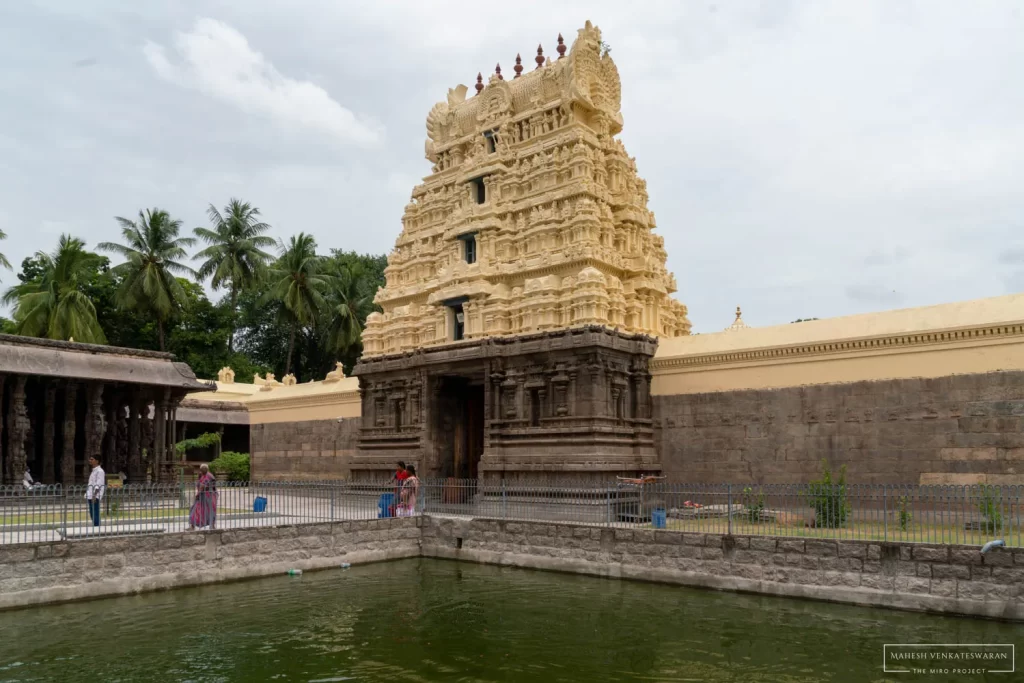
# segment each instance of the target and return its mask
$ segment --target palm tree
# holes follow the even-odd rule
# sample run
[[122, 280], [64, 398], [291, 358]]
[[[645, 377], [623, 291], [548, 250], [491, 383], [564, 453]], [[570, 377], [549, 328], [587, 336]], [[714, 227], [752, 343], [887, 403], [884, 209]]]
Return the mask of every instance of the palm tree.
[[269, 289], [263, 298], [264, 302], [276, 301], [282, 305], [282, 311], [290, 323], [289, 343], [284, 374], [290, 373], [296, 332], [298, 327], [315, 323], [317, 316], [326, 306], [323, 293], [328, 287], [330, 278], [321, 272], [322, 260], [316, 253], [316, 243], [313, 237], [304, 233], [291, 237], [289, 243], [279, 242], [280, 256], [271, 267]]
[[[3, 268], [11, 269], [11, 264], [3, 253], [0, 253], [0, 266], [5, 267]], [[8, 237], [4, 231], [0, 230], [0, 242]]]
[[261, 249], [275, 246], [275, 240], [265, 234], [270, 228], [269, 224], [259, 221], [260, 211], [248, 203], [232, 198], [222, 213], [212, 204], [208, 207], [207, 214], [214, 229], [198, 228], [194, 230], [195, 235], [209, 246], [196, 254], [193, 259], [204, 259], [198, 270], [198, 276], [202, 279], [211, 278], [211, 285], [215, 291], [227, 286], [232, 315], [228, 351], [232, 352], [239, 293], [254, 286], [265, 273], [266, 266], [272, 257]]
[[5, 305], [17, 304], [14, 314], [15, 332], [21, 335], [61, 340], [73, 339], [86, 343], [106, 343], [106, 339], [97, 319], [96, 309], [84, 290], [90, 274], [95, 271], [102, 259], [99, 255], [85, 250], [84, 242], [69, 235], [61, 235], [57, 248], [52, 254], [37, 251], [36, 258], [42, 267], [42, 276], [9, 288], [1, 298]]
[[327, 307], [326, 316], [327, 320], [325, 345], [327, 350], [336, 354], [342, 354], [360, 339], [363, 321], [372, 308], [372, 298], [364, 291], [363, 282], [365, 275], [363, 267], [357, 262], [346, 264], [332, 261], [328, 291], [326, 297]]
[[195, 272], [179, 260], [187, 257], [186, 247], [194, 245], [195, 238], [178, 236], [182, 221], [172, 219], [166, 211], [154, 208], [139, 212], [138, 221], [133, 221], [120, 217], [115, 217], [121, 227], [125, 244], [105, 242], [98, 244], [99, 248], [122, 256], [126, 261], [111, 270], [122, 279], [117, 294], [117, 304], [123, 308], [154, 316], [157, 321], [160, 351], [165, 350], [165, 323], [188, 304], [185, 290], [174, 274], [195, 276]]

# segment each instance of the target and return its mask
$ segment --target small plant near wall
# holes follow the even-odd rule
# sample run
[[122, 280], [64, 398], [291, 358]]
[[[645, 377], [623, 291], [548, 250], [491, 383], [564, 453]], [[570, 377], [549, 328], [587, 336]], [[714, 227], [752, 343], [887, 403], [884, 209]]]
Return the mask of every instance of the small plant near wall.
[[999, 490], [997, 487], [989, 485], [982, 485], [980, 489], [979, 511], [982, 517], [981, 530], [991, 534], [1003, 528], [1003, 521], [998, 498]]
[[745, 514], [750, 522], [756, 523], [762, 521], [762, 515], [765, 507], [763, 491], [759, 490], [755, 493], [751, 486], [743, 488], [743, 503], [745, 510]]
[[820, 479], [812, 481], [808, 486], [806, 494], [810, 507], [815, 511], [814, 526], [826, 528], [837, 528], [843, 526], [849, 517], [850, 509], [846, 479], [846, 465], [841, 466], [838, 477], [834, 478], [827, 460], [822, 460], [822, 475]]
[[230, 451], [226, 451], [210, 463], [210, 469], [219, 477], [227, 481], [237, 481], [244, 482], [249, 481], [250, 475], [250, 458], [249, 454]]
[[908, 507], [908, 500], [907, 496], [900, 496], [897, 502], [898, 518], [901, 531], [907, 531], [911, 523], [913, 516]]

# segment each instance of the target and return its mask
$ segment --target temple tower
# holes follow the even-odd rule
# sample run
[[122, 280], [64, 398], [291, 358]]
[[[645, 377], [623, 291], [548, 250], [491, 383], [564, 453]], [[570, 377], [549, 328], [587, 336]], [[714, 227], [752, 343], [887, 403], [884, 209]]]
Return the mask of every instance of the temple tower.
[[538, 47], [535, 69], [525, 73], [518, 55], [513, 77], [506, 79], [498, 66], [486, 84], [479, 73], [473, 96], [463, 84], [449, 91], [447, 101], [435, 105], [427, 117], [426, 155], [433, 172], [415, 187], [385, 273], [387, 282], [375, 299], [384, 312], [370, 315], [363, 335], [364, 355], [357, 367], [363, 402], [360, 451], [352, 465], [356, 476], [375, 476], [399, 459], [417, 463], [425, 476], [527, 480], [574, 476], [598, 478], [658, 469], [651, 431], [648, 365], [658, 338], [690, 334], [686, 307], [671, 297], [676, 282], [665, 266], [666, 254], [647, 203], [646, 186], [616, 135], [622, 130], [618, 68], [602, 46], [600, 30], [587, 22], [568, 52], [560, 35], [554, 61]]

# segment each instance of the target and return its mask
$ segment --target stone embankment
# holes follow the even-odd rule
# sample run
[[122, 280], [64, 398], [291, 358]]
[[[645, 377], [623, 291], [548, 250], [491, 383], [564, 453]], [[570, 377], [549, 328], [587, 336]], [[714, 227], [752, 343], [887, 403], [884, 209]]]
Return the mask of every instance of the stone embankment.
[[424, 556], [702, 587], [863, 605], [1019, 620], [1024, 620], [1024, 549], [1001, 550], [982, 555], [977, 547], [683, 533], [645, 529], [611, 529], [566, 524], [427, 518], [423, 525], [422, 552]]
[[342, 562], [360, 563], [420, 556], [421, 518], [390, 519], [169, 534], [0, 546], [0, 608], [87, 599], [282, 574], [291, 569], [313, 570], [339, 567]]
[[423, 556], [764, 594], [874, 606], [1024, 621], [1024, 549], [1001, 549], [982, 555], [977, 547], [685, 533], [645, 529], [615, 529], [569, 524], [430, 517], [374, 520], [0, 546], [0, 608], [86, 599], [281, 574], [290, 569], [316, 570], [350, 564]]

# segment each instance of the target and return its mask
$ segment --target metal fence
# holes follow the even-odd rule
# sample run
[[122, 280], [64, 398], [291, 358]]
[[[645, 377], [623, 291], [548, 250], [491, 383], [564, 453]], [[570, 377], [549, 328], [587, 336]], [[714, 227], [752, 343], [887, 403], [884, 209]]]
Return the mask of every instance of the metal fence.
[[[403, 513], [395, 500], [396, 488], [390, 483], [340, 482], [218, 482], [215, 494], [197, 491], [195, 483], [131, 485], [106, 488], [98, 503], [99, 519], [95, 521], [85, 486], [42, 486], [27, 490], [23, 486], [0, 487], [0, 544], [82, 539], [87, 538], [186, 531], [195, 528], [235, 529], [282, 525], [369, 519]], [[388, 495], [388, 502], [382, 510], [382, 495]]]
[[1022, 547], [1022, 486], [819, 485], [813, 484], [746, 485], [728, 484], [680, 484], [661, 481], [621, 479], [605, 486], [588, 483], [545, 486], [504, 482], [483, 484], [475, 480], [452, 480], [426, 483], [423, 507], [425, 513], [529, 521], [559, 521], [622, 528], [650, 528], [681, 532], [957, 544], [980, 544], [1000, 538], [1009, 546]]
[[528, 521], [551, 521], [621, 528], [649, 528], [680, 532], [931, 543], [980, 544], [1000, 538], [1009, 546], [1023, 547], [1021, 502], [1024, 486], [775, 485], [680, 484], [648, 479], [549, 484], [448, 479], [421, 481], [414, 505], [409, 491], [403, 496], [393, 482], [218, 482], [215, 499], [196, 490], [195, 484], [135, 485], [107, 489], [99, 503], [98, 526], [86, 498], [86, 487], [0, 487], [0, 544], [184, 531], [194, 527], [232, 529], [423, 514]]

